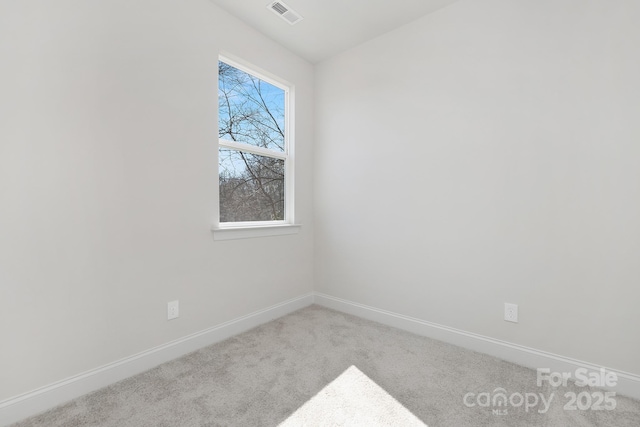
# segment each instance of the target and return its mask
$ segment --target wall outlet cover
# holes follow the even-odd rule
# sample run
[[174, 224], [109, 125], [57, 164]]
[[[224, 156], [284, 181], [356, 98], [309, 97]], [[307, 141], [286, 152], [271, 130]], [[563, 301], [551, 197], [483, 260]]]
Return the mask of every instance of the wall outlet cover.
[[179, 302], [180, 301], [176, 300], [174, 301], [168, 302], [167, 307], [167, 319], [170, 320], [174, 319], [179, 317]]
[[518, 323], [518, 305], [516, 304], [509, 303], [505, 303], [504, 312], [504, 320], [507, 321], [511, 322]]

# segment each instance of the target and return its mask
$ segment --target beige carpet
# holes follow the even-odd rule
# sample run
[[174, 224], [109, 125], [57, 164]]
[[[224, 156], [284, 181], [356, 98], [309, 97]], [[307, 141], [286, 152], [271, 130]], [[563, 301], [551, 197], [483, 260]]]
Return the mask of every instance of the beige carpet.
[[[317, 306], [311, 306], [220, 343], [208, 347], [83, 397], [43, 414], [21, 422], [15, 426], [168, 426], [232, 426], [353, 425], [360, 420], [372, 419], [380, 425], [407, 426], [422, 422], [430, 427], [447, 426], [640, 426], [640, 402], [616, 395], [616, 410], [565, 410], [565, 393], [590, 391], [572, 384], [567, 388], [537, 387], [535, 371], [480, 354]], [[476, 397], [483, 393], [494, 393], [502, 389], [510, 396], [529, 393], [555, 396], [545, 413], [541, 403], [536, 406], [479, 406]]]
[[337, 378], [308, 401], [284, 422], [278, 427], [293, 427], [318, 425], [327, 426], [351, 426], [372, 427], [396, 425], [406, 427], [425, 427], [425, 424], [354, 366], [351, 366]]

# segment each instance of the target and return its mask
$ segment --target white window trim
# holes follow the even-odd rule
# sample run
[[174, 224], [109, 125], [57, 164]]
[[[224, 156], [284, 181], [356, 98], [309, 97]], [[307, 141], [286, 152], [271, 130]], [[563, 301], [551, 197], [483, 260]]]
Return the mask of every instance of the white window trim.
[[[213, 222], [212, 229], [215, 240], [225, 240], [293, 234], [298, 233], [301, 225], [295, 223], [295, 174], [294, 137], [295, 133], [294, 104], [294, 86], [288, 82], [259, 68], [245, 62], [227, 53], [218, 55], [219, 60], [258, 78], [285, 91], [285, 145], [283, 153], [276, 151], [223, 139], [218, 139], [218, 148], [223, 147], [259, 155], [282, 159], [285, 163], [285, 219], [280, 221], [231, 222], [220, 223], [220, 207], [219, 192], [216, 205], [216, 215]], [[219, 160], [216, 164], [216, 169], [219, 165]], [[220, 174], [216, 172], [216, 178]]]
[[213, 229], [214, 240], [230, 240], [248, 238], [264, 237], [286, 235], [296, 234], [300, 231], [301, 224], [288, 224], [283, 222], [263, 224], [261, 221], [260, 225], [251, 226], [247, 225], [242, 226], [217, 228]]

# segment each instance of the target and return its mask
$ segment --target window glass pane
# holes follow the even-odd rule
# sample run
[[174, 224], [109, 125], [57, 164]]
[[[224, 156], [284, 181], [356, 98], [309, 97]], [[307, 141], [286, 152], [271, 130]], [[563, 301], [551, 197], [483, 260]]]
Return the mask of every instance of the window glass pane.
[[284, 160], [242, 152], [221, 147], [219, 151], [219, 160], [220, 222], [265, 221], [284, 220], [285, 203], [284, 166]]
[[248, 144], [277, 151], [284, 151], [285, 135], [285, 91], [219, 60], [219, 138]]

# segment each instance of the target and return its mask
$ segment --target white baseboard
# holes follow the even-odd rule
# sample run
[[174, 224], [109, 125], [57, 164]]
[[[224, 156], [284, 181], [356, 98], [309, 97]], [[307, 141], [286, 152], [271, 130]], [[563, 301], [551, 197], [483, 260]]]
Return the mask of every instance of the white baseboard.
[[547, 368], [554, 372], [566, 372], [573, 373], [579, 368], [586, 368], [590, 372], [598, 373], [602, 368], [616, 373], [618, 378], [617, 386], [610, 389], [618, 394], [640, 399], [640, 376], [550, 353], [472, 333], [387, 311], [320, 293], [314, 292], [314, 300], [316, 304], [417, 334], [486, 354], [520, 365], [534, 369], [539, 368]]
[[235, 335], [312, 304], [314, 295], [310, 293], [224, 323], [106, 365], [9, 399], [0, 402], [0, 426], [5, 426], [59, 405], [93, 391], [150, 369], [158, 365]]

